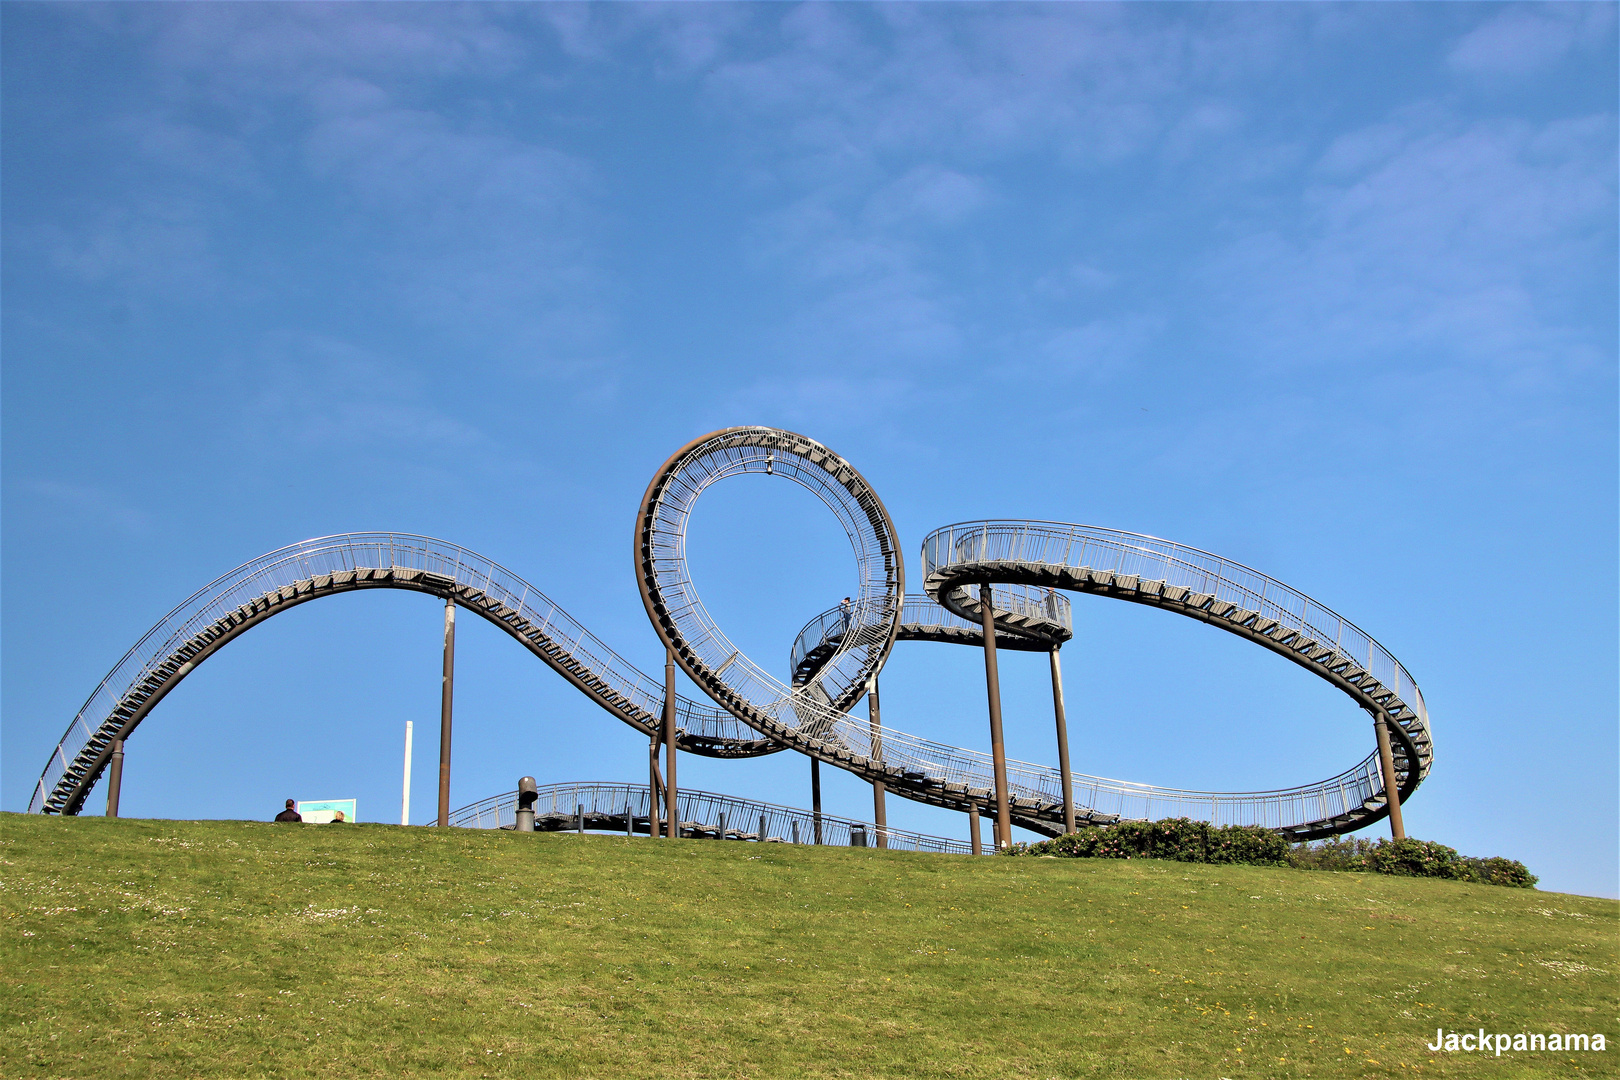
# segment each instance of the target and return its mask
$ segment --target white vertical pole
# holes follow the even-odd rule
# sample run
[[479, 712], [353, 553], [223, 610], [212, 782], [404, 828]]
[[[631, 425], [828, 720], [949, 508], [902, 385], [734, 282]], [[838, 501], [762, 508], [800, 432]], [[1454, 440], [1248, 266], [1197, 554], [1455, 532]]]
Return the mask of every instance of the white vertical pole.
[[401, 825], [409, 825], [410, 798], [412, 755], [413, 725], [411, 721], [407, 721], [405, 727], [404, 758], [402, 794]]

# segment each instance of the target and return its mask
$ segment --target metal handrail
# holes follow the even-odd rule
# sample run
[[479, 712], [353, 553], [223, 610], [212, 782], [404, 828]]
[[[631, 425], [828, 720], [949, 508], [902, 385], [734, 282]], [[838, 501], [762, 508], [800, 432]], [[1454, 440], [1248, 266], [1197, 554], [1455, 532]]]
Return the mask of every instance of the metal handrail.
[[934, 530], [924, 539], [922, 550], [925, 581], [955, 564], [1002, 561], [1064, 566], [1076, 569], [1094, 568], [1166, 582], [1235, 603], [1311, 633], [1315, 639], [1358, 662], [1411, 707], [1427, 729], [1427, 715], [1420, 690], [1406, 669], [1372, 636], [1330, 608], [1262, 572], [1203, 550], [1143, 534], [1058, 522], [990, 520], [955, 524]]
[[[1053, 590], [1021, 586], [993, 587], [993, 606], [998, 615], [1014, 615], [1057, 625], [1072, 636], [1073, 625], [1070, 601], [1065, 594]], [[902, 602], [900, 639], [933, 629], [963, 631], [982, 635], [982, 623], [959, 616], [925, 594], [906, 594]], [[790, 651], [790, 669], [796, 676], [812, 653], [838, 644], [846, 631], [844, 610], [839, 605], [812, 618], [799, 632]], [[997, 637], [1019, 638], [1016, 628], [1000, 627]]]
[[[791, 842], [851, 847], [856, 834], [863, 836], [867, 846], [876, 846], [881, 835], [889, 850], [970, 854], [970, 843], [786, 806], [691, 789], [679, 789], [677, 802], [683, 834], [718, 836], [721, 814], [725, 817], [727, 839]], [[648, 786], [608, 782], [557, 783], [540, 787], [534, 809], [537, 817], [574, 817], [582, 807], [588, 819], [623, 819], [628, 812], [633, 823], [649, 818]], [[516, 791], [486, 798], [451, 813], [450, 825], [475, 828], [509, 828], [516, 822]], [[762, 816], [767, 824], [762, 837], [758, 825]]]

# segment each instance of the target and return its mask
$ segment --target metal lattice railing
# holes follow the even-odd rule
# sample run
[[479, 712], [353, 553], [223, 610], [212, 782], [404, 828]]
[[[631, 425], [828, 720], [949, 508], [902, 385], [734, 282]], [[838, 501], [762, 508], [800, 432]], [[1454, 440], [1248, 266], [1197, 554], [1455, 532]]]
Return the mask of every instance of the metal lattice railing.
[[[998, 615], [1013, 615], [1056, 625], [1069, 635], [1073, 629], [1071, 606], [1067, 596], [1054, 590], [1013, 586], [993, 588], [993, 606]], [[982, 623], [959, 616], [924, 594], [907, 594], [903, 600], [900, 618], [902, 640], [910, 633], [940, 629], [982, 634]], [[838, 645], [847, 631], [851, 615], [839, 605], [812, 618], [796, 637], [790, 653], [790, 668], [796, 676], [813, 652]], [[1000, 628], [997, 637], [1015, 638], [1018, 631]], [[1042, 643], [1041, 648], [1052, 647]]]
[[1427, 729], [1427, 716], [1420, 690], [1406, 669], [1376, 640], [1342, 616], [1304, 594], [1256, 570], [1202, 550], [1140, 534], [1062, 523], [1027, 521], [987, 521], [956, 524], [933, 531], [922, 544], [923, 572], [926, 581], [954, 566], [1001, 562], [1107, 571], [1115, 575], [1164, 582], [1233, 603], [1302, 630], [1363, 667], [1407, 704]]
[[[881, 836], [890, 850], [970, 854], [970, 843], [805, 810], [690, 789], [680, 789], [676, 798], [683, 835], [718, 837], [723, 820], [726, 839], [848, 846], [877, 847]], [[572, 820], [582, 812], [586, 829], [620, 832], [646, 822], [649, 812], [648, 786], [614, 783], [566, 783], [540, 786], [534, 807], [537, 818], [551, 817]], [[492, 829], [513, 827], [516, 820], [516, 791], [483, 799], [453, 812], [449, 819], [452, 826]]]

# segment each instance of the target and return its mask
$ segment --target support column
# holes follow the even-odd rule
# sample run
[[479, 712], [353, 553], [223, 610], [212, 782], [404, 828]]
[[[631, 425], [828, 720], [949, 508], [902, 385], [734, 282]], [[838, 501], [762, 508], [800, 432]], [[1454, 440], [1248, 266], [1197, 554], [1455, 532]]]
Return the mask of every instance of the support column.
[[1076, 831], [1075, 815], [1066, 724], [1066, 716], [1058, 648], [1053, 648], [1049, 655], [1053, 690], [1054, 706], [1065, 833], [1072, 833]]
[[650, 739], [649, 752], [649, 838], [661, 838], [662, 820], [660, 810], [660, 803], [662, 796], [662, 784], [659, 769], [658, 756], [661, 739], [659, 730], [655, 730]]
[[1378, 752], [1387, 801], [1392, 838], [1397, 840], [1406, 838], [1400, 803], [1400, 798], [1389, 733], [1387, 716], [1381, 712], [1374, 715]]
[[[869, 724], [872, 747], [872, 759], [881, 765], [883, 759], [878, 682], [875, 673], [871, 679], [868, 690]], [[886, 786], [880, 782], [873, 782], [874, 820], [877, 827], [876, 847], [887, 849], [886, 809], [885, 804]]]
[[108, 776], [107, 802], [105, 816], [115, 818], [119, 817], [119, 806], [121, 794], [121, 785], [124, 757], [124, 739], [116, 739], [113, 743]]
[[980, 818], [976, 805], [968, 810], [968, 817], [970, 829], [970, 843], [971, 853], [975, 855], [982, 855], [982, 838]]
[[813, 828], [813, 843], [819, 845], [823, 843], [822, 812], [819, 759], [811, 757], [811, 773]]
[[665, 695], [663, 714], [663, 738], [666, 750], [665, 779], [665, 814], [667, 833], [670, 838], [679, 838], [680, 827], [677, 800], [676, 688], [675, 661], [673, 648], [666, 648]]
[[454, 660], [455, 638], [455, 600], [448, 596], [445, 606], [443, 660], [438, 801], [438, 827], [449, 826]]
[[980, 599], [992, 752], [994, 772], [996, 816], [995, 845], [999, 851], [1011, 845], [1009, 795], [1003, 734], [991, 585], [987, 582], [980, 586]]

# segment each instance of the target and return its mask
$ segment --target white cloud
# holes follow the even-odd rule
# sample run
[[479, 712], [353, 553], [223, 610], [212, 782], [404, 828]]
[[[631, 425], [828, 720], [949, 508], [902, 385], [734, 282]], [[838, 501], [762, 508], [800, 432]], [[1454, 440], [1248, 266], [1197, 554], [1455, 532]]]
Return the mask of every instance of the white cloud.
[[1551, 69], [1576, 49], [1612, 47], [1611, 33], [1615, 24], [1615, 7], [1609, 3], [1545, 3], [1510, 7], [1465, 35], [1449, 54], [1448, 63], [1456, 71], [1470, 75], [1522, 77]]
[[75, 527], [87, 527], [93, 532], [115, 532], [129, 537], [147, 533], [151, 529], [152, 519], [149, 513], [130, 504], [121, 497], [98, 486], [47, 480], [23, 481], [22, 486], [51, 508], [53, 513], [72, 516]]
[[1592, 245], [1611, 233], [1615, 198], [1613, 120], [1607, 116], [1535, 125], [1519, 121], [1387, 123], [1344, 137], [1328, 150], [1325, 179], [1304, 189], [1297, 229], [1269, 228], [1248, 233], [1211, 259], [1198, 279], [1213, 295], [1226, 297], [1227, 326], [1261, 355], [1279, 355], [1299, 364], [1361, 364], [1391, 351], [1426, 353], [1431, 364], [1484, 363], [1559, 371], [1591, 362], [1594, 343], [1580, 340], [1577, 315], [1563, 308], [1563, 294], [1588, 287]]
[[765, 423], [807, 430], [836, 431], [894, 418], [898, 411], [914, 409], [918, 404], [915, 385], [908, 379], [884, 376], [828, 375], [763, 379], [728, 395], [716, 423]]
[[454, 392], [446, 393], [442, 380], [348, 342], [319, 337], [293, 336], [262, 344], [259, 357], [247, 363], [255, 375], [241, 382], [253, 390], [242, 408], [259, 421], [244, 435], [260, 443], [260, 453], [279, 455], [289, 451], [325, 453], [333, 449], [399, 457], [403, 462], [445, 452], [459, 458], [476, 449], [482, 459], [500, 455], [499, 445], [477, 427], [460, 418], [454, 410], [477, 409]]
[[867, 202], [865, 220], [877, 226], [902, 227], [913, 222], [933, 226], [957, 223], [985, 205], [990, 197], [984, 182], [979, 178], [933, 164], [924, 164], [911, 169], [874, 193]]

